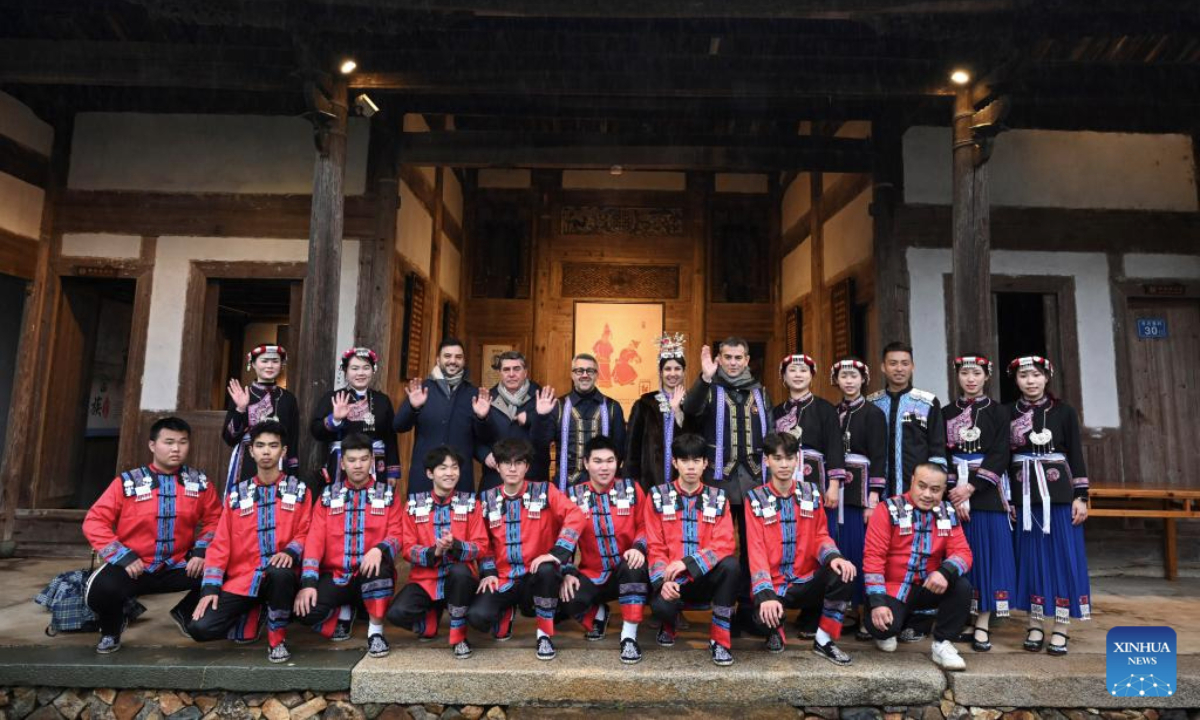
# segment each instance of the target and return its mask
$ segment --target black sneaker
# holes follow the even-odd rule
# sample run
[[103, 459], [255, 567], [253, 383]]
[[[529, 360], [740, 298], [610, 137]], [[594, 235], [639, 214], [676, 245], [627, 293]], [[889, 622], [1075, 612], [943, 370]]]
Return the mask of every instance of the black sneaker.
[[643, 655], [639, 645], [633, 638], [625, 638], [621, 640], [620, 651], [620, 659], [622, 663], [631, 665], [636, 664], [642, 661]]
[[382, 658], [387, 656], [390, 650], [390, 646], [387, 640], [382, 634], [377, 633], [371, 635], [368, 639], [368, 655], [373, 658]]
[[119, 635], [102, 635], [95, 649], [98, 654], [110, 654], [118, 651], [121, 647], [121, 640]]
[[672, 647], [675, 643], [675, 634], [671, 632], [665, 626], [660, 628], [656, 636], [657, 644], [662, 647]]
[[353, 616], [349, 619], [343, 620], [339, 618], [336, 622], [334, 630], [330, 638], [334, 642], [343, 642], [349, 640], [352, 635]]
[[592, 629], [586, 632], [584, 638], [589, 641], [600, 641], [605, 637], [607, 626], [612, 616], [607, 604], [603, 605], [605, 612], [603, 619], [598, 617], [594, 619], [593, 625]]
[[858, 641], [865, 642], [871, 641], [873, 637], [866, 629], [866, 628], [860, 625], [854, 635], [854, 639]]
[[784, 652], [785, 646], [784, 639], [779, 631], [773, 631], [768, 634], [765, 645], [767, 651], [776, 654]]
[[285, 641], [270, 647], [268, 653], [268, 658], [271, 663], [283, 663], [288, 662], [291, 658], [291, 654], [287, 647]]
[[900, 643], [915, 643], [923, 640], [928, 636], [924, 633], [921, 633], [910, 627], [903, 630], [898, 638]]
[[185, 638], [192, 639], [191, 636], [187, 630], [187, 619], [177, 607], [172, 609], [168, 612], [170, 617], [180, 632]]
[[824, 658], [837, 665], [843, 666], [850, 665], [852, 661], [851, 657], [837, 646], [833, 640], [824, 645], [814, 640], [812, 647], [814, 654]]
[[729, 649], [715, 642], [710, 641], [710, 649], [713, 663], [719, 666], [729, 666], [733, 664], [734, 659]]
[[472, 648], [468, 641], [464, 640], [454, 645], [453, 652], [455, 659], [462, 660], [469, 659], [472, 655]]
[[556, 652], [552, 640], [549, 636], [541, 636], [537, 642], [537, 659], [545, 661], [553, 660], [556, 656]]

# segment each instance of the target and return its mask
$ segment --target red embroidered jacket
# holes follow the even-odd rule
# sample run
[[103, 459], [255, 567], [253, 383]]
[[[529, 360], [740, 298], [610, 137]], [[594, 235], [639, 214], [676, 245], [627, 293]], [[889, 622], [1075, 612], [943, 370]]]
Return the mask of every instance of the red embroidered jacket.
[[202, 582], [202, 594], [209, 595], [224, 591], [238, 595], [256, 597], [271, 556], [284, 551], [293, 558], [293, 571], [299, 568], [311, 519], [311, 493], [302, 481], [287, 475], [271, 486], [260, 484], [257, 477], [237, 484], [229, 493], [214, 539], [208, 550]]
[[175, 474], [162, 474], [152, 464], [125, 472], [115, 479], [87, 513], [82, 528], [89, 542], [105, 562], [124, 567], [140, 558], [150, 573], [165, 568], [182, 568], [190, 557], [203, 557], [213, 537], [221, 512], [221, 502], [216, 490], [203, 473], [183, 465]]
[[[449, 567], [460, 562], [470, 565], [478, 560], [489, 542], [478, 501], [473, 493], [456, 492], [443, 499], [433, 492], [410, 494], [402, 520], [402, 556], [412, 564], [408, 582], [419, 584], [433, 600], [444, 600], [444, 583]], [[455, 538], [452, 548], [440, 557], [434, 556], [437, 538], [447, 533]]]
[[735, 536], [730, 510], [724, 491], [714, 487], [702, 486], [690, 495], [684, 492], [678, 480], [654, 487], [650, 491], [651, 502], [646, 504], [644, 520], [648, 542], [651, 581], [656, 585], [661, 584], [666, 566], [676, 560], [683, 560], [692, 579], [701, 578], [724, 558], [733, 554], [735, 547]]
[[587, 520], [579, 544], [579, 560], [570, 568], [597, 584], [605, 584], [621, 562], [626, 551], [634, 547], [647, 555], [644, 511], [644, 493], [634, 480], [615, 480], [607, 493], [598, 493], [589, 481], [568, 487], [568, 496], [579, 508]]
[[810, 582], [817, 569], [842, 556], [828, 533], [826, 514], [822, 508], [820, 488], [814, 483], [799, 481], [794, 483], [794, 492], [784, 495], [779, 495], [771, 484], [750, 491], [744, 503], [749, 567], [753, 596], [758, 603], [779, 599], [787, 591], [788, 585]]
[[550, 553], [564, 565], [572, 560], [587, 518], [568, 497], [546, 482], [537, 482], [525, 480], [520, 495], [511, 498], [504, 494], [503, 485], [484, 492], [480, 498], [490, 543], [480, 563], [481, 576], [498, 576], [501, 581], [500, 592], [509, 589], [514, 581], [528, 573], [527, 564], [540, 555]]
[[316, 587], [321, 574], [331, 573], [335, 584], [344, 585], [350, 582], [366, 552], [376, 547], [384, 552], [384, 563], [394, 563], [400, 552], [402, 506], [394, 496], [393, 486], [384, 480], [369, 480], [362, 488], [356, 489], [342, 482], [327, 486], [315, 505], [308, 539], [305, 544], [301, 578], [302, 587]]
[[869, 603], [873, 607], [883, 605], [885, 594], [904, 602], [914, 587], [919, 587], [932, 572], [940, 572], [951, 582], [969, 570], [972, 564], [972, 554], [956, 514], [949, 502], [942, 502], [930, 511], [919, 510], [907, 494], [886, 499], [877, 507], [869, 522], [866, 535], [863, 565], [864, 581]]

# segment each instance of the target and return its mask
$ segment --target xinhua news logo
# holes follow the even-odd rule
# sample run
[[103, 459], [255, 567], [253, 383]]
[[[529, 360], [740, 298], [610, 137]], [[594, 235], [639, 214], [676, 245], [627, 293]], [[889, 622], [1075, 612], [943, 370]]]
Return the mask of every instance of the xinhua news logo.
[[1106, 673], [1107, 689], [1111, 695], [1121, 697], [1166, 697], [1174, 695], [1177, 689], [1176, 647], [1176, 633], [1172, 628], [1161, 626], [1136, 627], [1120, 626], [1108, 630], [1106, 642]]

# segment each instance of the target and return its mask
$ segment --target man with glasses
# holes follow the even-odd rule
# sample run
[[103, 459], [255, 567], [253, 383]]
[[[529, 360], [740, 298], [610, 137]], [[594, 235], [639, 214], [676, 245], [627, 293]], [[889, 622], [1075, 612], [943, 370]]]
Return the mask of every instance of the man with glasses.
[[585, 445], [593, 438], [601, 435], [609, 437], [617, 448], [625, 448], [626, 432], [623, 410], [619, 403], [596, 390], [599, 366], [595, 357], [589, 354], [578, 354], [572, 360], [572, 391], [561, 398], [561, 402], [551, 413], [551, 422], [542, 424], [555, 432], [551, 440], [557, 444], [558, 471], [554, 480], [558, 488], [563, 491], [570, 485], [586, 480], [587, 476], [583, 463]]

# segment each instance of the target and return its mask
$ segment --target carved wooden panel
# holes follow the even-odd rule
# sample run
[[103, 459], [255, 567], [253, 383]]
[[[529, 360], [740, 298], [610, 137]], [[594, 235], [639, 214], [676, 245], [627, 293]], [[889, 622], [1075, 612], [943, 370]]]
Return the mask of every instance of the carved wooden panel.
[[803, 326], [802, 311], [801, 306], [795, 306], [786, 312], [785, 319], [785, 348], [787, 353], [803, 353], [802, 333], [801, 331]]
[[679, 208], [593, 206], [562, 206], [560, 216], [560, 234], [566, 236], [589, 235], [622, 235], [640, 237], [682, 236], [685, 232], [684, 211]]
[[458, 307], [457, 303], [448, 300], [443, 303], [442, 324], [442, 329], [441, 338], [458, 337]]
[[830, 287], [830, 317], [832, 328], [832, 342], [833, 358], [838, 359], [854, 353], [853, 336], [854, 286], [852, 278], [848, 278]]
[[424, 325], [424, 309], [426, 290], [426, 280], [419, 275], [411, 272], [406, 277], [405, 288], [404, 324], [400, 366], [403, 379], [423, 377], [421, 350], [423, 345]]
[[606, 263], [564, 262], [562, 266], [561, 297], [619, 298], [624, 299], [677, 299], [680, 293], [680, 274], [678, 265], [630, 265]]
[[765, 201], [758, 199], [723, 200], [713, 208], [711, 215], [711, 237], [710, 290], [712, 303], [770, 303], [770, 238], [769, 215]]

